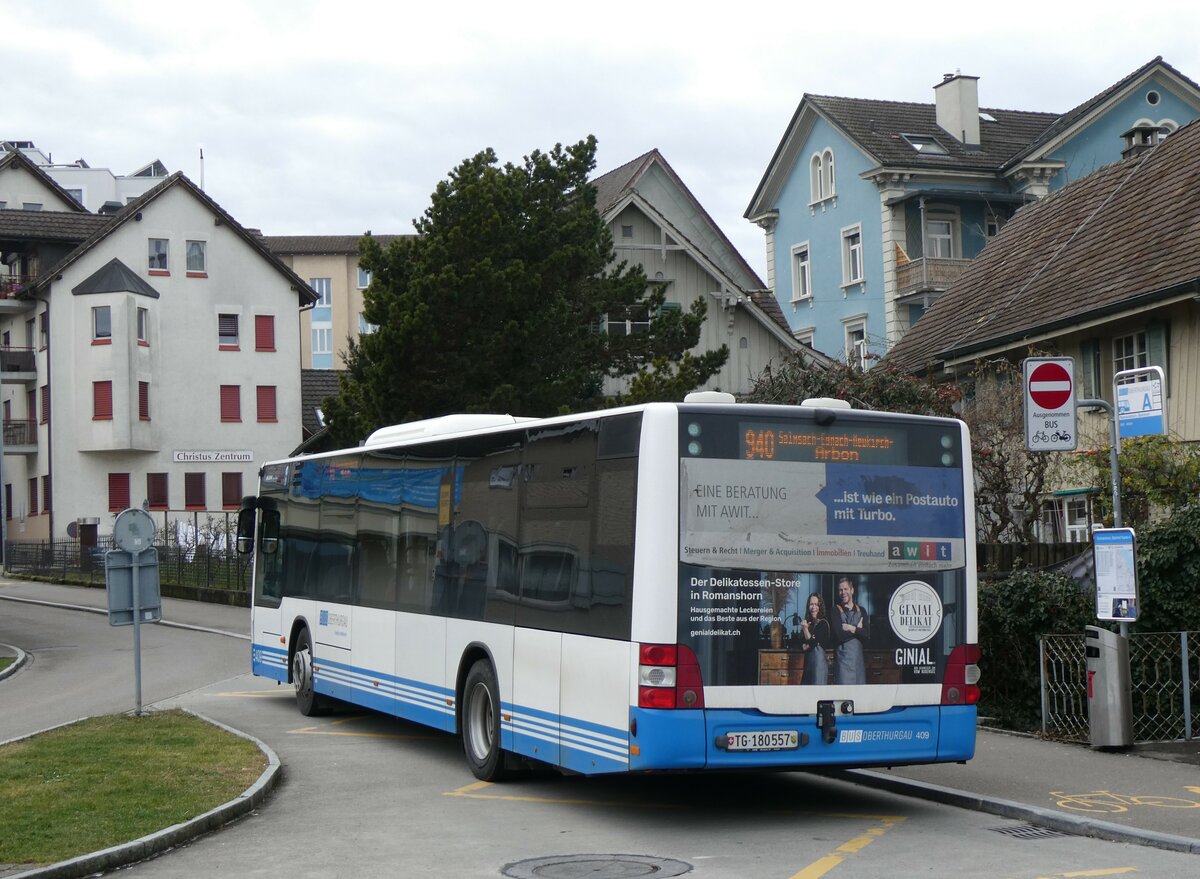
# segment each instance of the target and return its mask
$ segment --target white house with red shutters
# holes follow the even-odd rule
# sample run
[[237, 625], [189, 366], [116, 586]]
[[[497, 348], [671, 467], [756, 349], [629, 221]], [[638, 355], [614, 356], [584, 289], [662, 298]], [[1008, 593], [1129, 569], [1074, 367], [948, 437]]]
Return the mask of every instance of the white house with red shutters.
[[258, 468], [265, 460], [286, 456], [301, 440], [299, 313], [315, 301], [310, 287], [266, 248], [260, 235], [243, 227], [183, 174], [173, 174], [115, 214], [91, 214], [19, 151], [10, 151], [0, 163], [0, 307], [0, 403], [3, 407], [3, 493], [6, 537], [10, 542], [61, 539], [88, 525], [109, 534], [113, 516], [129, 506], [145, 506], [166, 522], [172, 514], [195, 521], [239, 507], [241, 496], [253, 492]]

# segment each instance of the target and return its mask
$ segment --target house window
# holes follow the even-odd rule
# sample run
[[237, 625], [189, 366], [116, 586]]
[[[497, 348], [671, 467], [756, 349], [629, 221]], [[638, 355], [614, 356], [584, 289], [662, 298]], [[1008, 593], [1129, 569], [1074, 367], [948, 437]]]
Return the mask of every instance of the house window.
[[206, 489], [204, 473], [184, 473], [185, 499], [185, 508], [191, 510], [202, 510], [206, 508]]
[[108, 511], [113, 512], [121, 512], [130, 507], [130, 473], [108, 473]]
[[138, 385], [139, 405], [139, 419], [145, 421], [150, 421], [149, 393], [150, 389], [150, 382], [139, 381]]
[[372, 276], [370, 271], [359, 266], [357, 285], [358, 289], [366, 289], [370, 284]]
[[926, 223], [926, 255], [931, 258], [944, 259], [949, 259], [953, 257], [953, 237], [954, 225], [952, 220], [946, 219], [928, 219]]
[[[1149, 356], [1146, 332], [1142, 331], [1113, 339], [1113, 367], [1114, 375], [1121, 371], [1149, 366]], [[1137, 376], [1128, 376], [1121, 379], [1116, 383], [1121, 384], [1129, 383], [1137, 380]]]
[[833, 153], [831, 149], [826, 149], [822, 155], [823, 193], [825, 198], [831, 198], [836, 195], [835, 182], [835, 174]]
[[259, 352], [271, 352], [275, 350], [274, 315], [255, 315], [255, 350]]
[[607, 316], [606, 329], [610, 335], [619, 336], [624, 336], [647, 332], [650, 325], [650, 317], [648, 309], [645, 305], [633, 305], [619, 313], [614, 313]]
[[33, 477], [28, 479], [28, 498], [29, 516], [35, 516], [39, 514], [39, 486], [37, 477]]
[[804, 242], [793, 246], [792, 251], [793, 270], [792, 285], [792, 303], [811, 298], [812, 297], [810, 251], [808, 243]]
[[845, 325], [845, 349], [847, 363], [865, 370], [867, 363], [867, 353], [866, 324], [864, 320], [853, 322]]
[[206, 241], [188, 240], [185, 245], [186, 255], [186, 272], [189, 277], [206, 277], [207, 266], [206, 259]]
[[12, 487], [11, 483], [6, 483], [4, 486], [4, 498], [5, 516], [6, 520], [12, 520]]
[[92, 307], [93, 339], [93, 344], [111, 344], [111, 306]]
[[152, 238], [148, 240], [149, 269], [151, 274], [169, 274], [169, 243], [168, 239]]
[[148, 333], [148, 309], [142, 307], [138, 307], [136, 312], [137, 334], [138, 345], [149, 346]]
[[220, 422], [240, 422], [240, 385], [220, 385]]
[[26, 329], [25, 338], [25, 346], [31, 350], [35, 347], [36, 331], [36, 319], [28, 319], [25, 324]]
[[112, 420], [113, 414], [112, 381], [93, 381], [93, 420]]
[[83, 205], [83, 189], [65, 189], [66, 193], [79, 205]]
[[824, 196], [824, 185], [821, 159], [819, 155], [813, 155], [810, 162], [810, 186], [811, 202], [814, 204], [823, 200]]
[[40, 423], [45, 424], [49, 423], [50, 405], [50, 389], [48, 385], [42, 385], [40, 389], [41, 393], [41, 402]]
[[326, 327], [314, 327], [312, 331], [312, 353], [314, 356], [319, 355], [332, 355], [332, 328]]
[[630, 224], [623, 224], [621, 227], [621, 237], [624, 239], [632, 239], [634, 236], [634, 227]]
[[359, 311], [358, 318], [359, 335], [368, 335], [377, 332], [379, 328], [378, 325], [367, 322], [363, 313]]
[[24, 202], [22, 205], [22, 209], [28, 211], [41, 211], [43, 208], [43, 203]]
[[240, 508], [242, 499], [242, 475], [239, 471], [232, 473], [222, 473], [222, 508], [228, 510], [235, 510]]
[[815, 335], [815, 328], [807, 328], [795, 331], [793, 335], [797, 342], [810, 348], [813, 347]]
[[[27, 405], [26, 418], [31, 424], [36, 422], [37, 418], [37, 392], [33, 389], [27, 390]], [[6, 421], [8, 414], [6, 409]], [[8, 401], [5, 400], [6, 406]]]
[[924, 155], [948, 155], [948, 150], [937, 139], [931, 136], [912, 134], [901, 134], [902, 138], [919, 154]]
[[147, 502], [150, 509], [159, 510], [165, 510], [169, 508], [168, 473], [147, 473]]
[[46, 350], [48, 346], [49, 324], [49, 316], [48, 311], [43, 311], [39, 316], [39, 346], [40, 350]]
[[257, 421], [261, 423], [270, 423], [277, 422], [276, 395], [276, 386], [256, 386]]
[[332, 300], [332, 293], [331, 289], [332, 283], [330, 278], [311, 278], [309, 282], [310, 286], [317, 295], [317, 299], [316, 306], [331, 306]]
[[842, 229], [843, 287], [862, 282], [864, 278], [861, 229], [860, 225]]
[[52, 500], [51, 479], [51, 475], [45, 475], [41, 477], [42, 483], [42, 506], [43, 512], [48, 513], [52, 511]]
[[1086, 495], [1080, 497], [1058, 498], [1047, 500], [1042, 506], [1042, 540], [1049, 542], [1059, 541], [1075, 543], [1086, 543], [1090, 541], [1090, 519], [1088, 499]]
[[984, 229], [985, 237], [989, 239], [994, 237], [999, 234], [1002, 222], [999, 216], [993, 212], [989, 211], [985, 214]]
[[235, 314], [218, 314], [219, 334], [219, 350], [239, 350], [239, 316]]

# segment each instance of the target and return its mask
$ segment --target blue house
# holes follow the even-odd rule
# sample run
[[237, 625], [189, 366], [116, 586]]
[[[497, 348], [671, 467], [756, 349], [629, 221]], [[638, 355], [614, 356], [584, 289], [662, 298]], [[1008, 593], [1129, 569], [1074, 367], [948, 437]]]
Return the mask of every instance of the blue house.
[[1034, 201], [1146, 144], [1155, 143], [1200, 115], [1200, 86], [1158, 57], [1066, 114], [979, 108], [977, 77], [949, 73], [935, 87], [933, 104], [804, 95], [744, 215], [765, 230], [769, 285], [797, 339], [822, 352], [868, 365], [895, 345], [1022, 205]]

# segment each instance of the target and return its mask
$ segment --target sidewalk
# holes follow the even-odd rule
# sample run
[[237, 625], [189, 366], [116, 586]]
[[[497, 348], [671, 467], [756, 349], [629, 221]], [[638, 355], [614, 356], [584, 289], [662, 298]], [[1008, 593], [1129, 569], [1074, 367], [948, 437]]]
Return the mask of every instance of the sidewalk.
[[[1200, 741], [1138, 745], [1124, 751], [1098, 751], [1083, 745], [1053, 742], [1026, 735], [980, 729], [975, 757], [965, 765], [949, 764], [869, 770], [832, 771], [828, 774], [858, 783], [996, 815], [1063, 832], [1200, 854]], [[163, 622], [249, 638], [248, 610], [173, 599], [163, 599]], [[102, 589], [0, 579], [0, 600], [31, 601], [107, 613], [107, 597]]]

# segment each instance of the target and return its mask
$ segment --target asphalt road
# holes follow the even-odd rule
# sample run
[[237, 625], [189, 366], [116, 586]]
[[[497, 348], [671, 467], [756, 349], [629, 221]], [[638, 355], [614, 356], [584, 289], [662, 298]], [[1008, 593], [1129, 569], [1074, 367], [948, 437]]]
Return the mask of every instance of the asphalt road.
[[[348, 708], [325, 718], [304, 718], [294, 709], [289, 688], [247, 675], [247, 642], [208, 633], [152, 626], [143, 631], [146, 703], [161, 707], [183, 706], [252, 734], [273, 746], [283, 762], [283, 781], [261, 810], [227, 828], [121, 872], [132, 879], [147, 877], [498, 877], [507, 866], [533, 858], [554, 859], [537, 870], [508, 869], [511, 875], [603, 878], [666, 875], [652, 858], [674, 859], [700, 879], [817, 879], [821, 877], [985, 877], [1150, 876], [1180, 879], [1196, 875], [1196, 856], [1067, 836], [1038, 834], [1016, 821], [911, 799], [805, 773], [567, 777], [547, 772], [502, 785], [479, 784], [467, 771], [456, 738], [402, 722]], [[0, 640], [31, 652], [34, 663], [0, 684], [0, 737], [98, 712], [132, 708], [131, 632], [110, 628], [102, 615], [0, 602]]]

